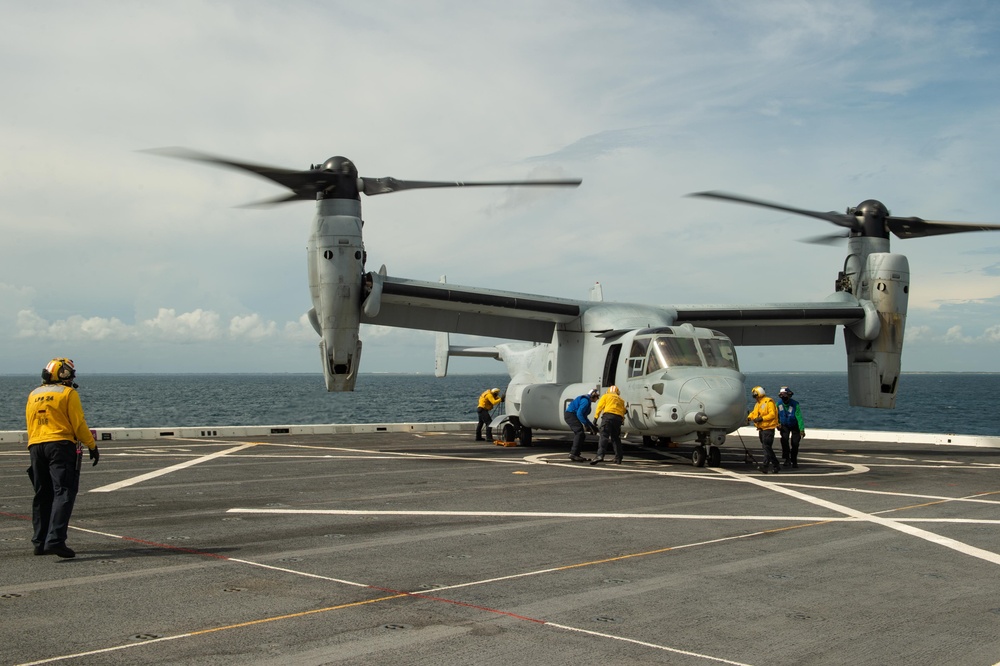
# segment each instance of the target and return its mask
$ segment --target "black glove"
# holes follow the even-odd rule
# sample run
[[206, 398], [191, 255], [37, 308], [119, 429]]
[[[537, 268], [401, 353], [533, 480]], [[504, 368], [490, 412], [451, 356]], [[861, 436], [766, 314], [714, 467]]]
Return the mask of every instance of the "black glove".
[[96, 466], [98, 464], [100, 455], [96, 444], [94, 447], [89, 449], [89, 458], [93, 461], [92, 466]]

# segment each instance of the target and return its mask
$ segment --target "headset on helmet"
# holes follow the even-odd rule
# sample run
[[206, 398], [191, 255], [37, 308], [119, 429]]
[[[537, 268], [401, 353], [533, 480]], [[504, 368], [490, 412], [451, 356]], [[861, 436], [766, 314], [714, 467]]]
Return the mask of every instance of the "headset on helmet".
[[611, 385], [608, 389], [608, 393], [616, 395], [620, 394], [619, 388], [615, 385]]
[[755, 399], [766, 396], [766, 393], [763, 387], [759, 386], [756, 386], [751, 389], [751, 394]]
[[65, 358], [55, 358], [50, 361], [41, 372], [41, 377], [44, 383], [49, 384], [71, 382], [75, 377], [75, 367], [72, 360]]

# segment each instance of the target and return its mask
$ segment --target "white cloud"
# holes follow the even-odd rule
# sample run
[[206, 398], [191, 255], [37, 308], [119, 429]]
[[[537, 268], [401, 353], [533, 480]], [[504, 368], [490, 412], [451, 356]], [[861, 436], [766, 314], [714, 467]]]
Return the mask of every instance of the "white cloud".
[[925, 325], [921, 326], [916, 326], [911, 324], [906, 327], [904, 341], [910, 343], [929, 339], [933, 339], [933, 334], [930, 327]]
[[979, 334], [968, 334], [963, 325], [952, 325], [942, 332], [936, 331], [930, 326], [924, 325], [908, 326], [905, 333], [905, 344], [913, 343], [959, 345], [1000, 345], [1000, 325], [996, 325], [985, 328]]
[[238, 316], [231, 319], [229, 327], [229, 333], [231, 337], [236, 338], [242, 337], [257, 340], [275, 336], [278, 330], [277, 324], [272, 321], [263, 321], [259, 314], [250, 315], [242, 317]]
[[132, 329], [116, 318], [86, 317], [74, 315], [62, 320], [49, 322], [30, 310], [21, 310], [17, 316], [17, 336], [22, 338], [31, 337], [62, 341], [75, 340], [89, 340], [93, 341], [110, 340], [124, 340], [134, 337]]
[[200, 309], [178, 315], [173, 308], [160, 308], [155, 318], [140, 322], [137, 328], [144, 333], [151, 334], [159, 338], [180, 341], [214, 340], [221, 337], [220, 318], [217, 313]]
[[283, 328], [283, 333], [289, 340], [316, 342], [318, 338], [317, 334], [311, 324], [307, 314], [303, 314], [296, 322], [287, 322]]
[[316, 336], [304, 315], [300, 321], [286, 323], [283, 328], [273, 321], [266, 321], [258, 314], [232, 317], [226, 327], [218, 313], [199, 309], [179, 314], [173, 308], [159, 308], [156, 317], [129, 325], [116, 318], [88, 317], [74, 315], [50, 322], [31, 310], [21, 310], [17, 316], [17, 338], [37, 338], [62, 341], [147, 341], [188, 343], [226, 339], [238, 341], [259, 341], [281, 335], [289, 339], [303, 340], [308, 326], [308, 337], [315, 340]]

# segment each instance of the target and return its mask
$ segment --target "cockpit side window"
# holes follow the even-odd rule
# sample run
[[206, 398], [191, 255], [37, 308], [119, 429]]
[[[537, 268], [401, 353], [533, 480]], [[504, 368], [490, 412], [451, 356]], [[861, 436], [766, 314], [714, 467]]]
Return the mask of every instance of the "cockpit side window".
[[666, 336], [661, 336], [656, 339], [656, 350], [668, 367], [687, 366], [702, 367], [702, 362], [697, 352], [697, 347], [693, 338]]
[[651, 352], [650, 352], [646, 368], [646, 374], [658, 371], [664, 367], [662, 362], [657, 353], [656, 345]]
[[708, 367], [713, 367], [730, 368], [735, 370], [739, 369], [735, 351], [730, 341], [726, 339], [713, 338], [709, 339], [699, 339], [699, 343], [706, 360]]
[[636, 377], [643, 375], [643, 366], [645, 362], [646, 354], [649, 344], [651, 338], [642, 338], [633, 340], [628, 360], [628, 377]]

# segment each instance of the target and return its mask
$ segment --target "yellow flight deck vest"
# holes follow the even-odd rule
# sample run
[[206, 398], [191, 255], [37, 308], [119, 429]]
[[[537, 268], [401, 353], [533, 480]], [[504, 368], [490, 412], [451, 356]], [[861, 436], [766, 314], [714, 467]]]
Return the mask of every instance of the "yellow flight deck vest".
[[624, 417], [626, 413], [626, 406], [624, 400], [618, 395], [611, 393], [606, 393], [601, 396], [594, 409], [595, 419], [599, 417], [604, 413], [613, 414]]
[[775, 403], [772, 398], [765, 396], [757, 402], [754, 408], [747, 417], [752, 423], [758, 417], [763, 419], [761, 423], [754, 423], [759, 430], [776, 429], [779, 423], [778, 415]]
[[501, 402], [501, 398], [494, 398], [491, 391], [487, 390], [480, 396], [479, 400], [478, 407], [492, 411], [495, 406]]
[[28, 446], [35, 444], [53, 441], [62, 441], [81, 442], [90, 449], [94, 449], [96, 445], [85, 419], [79, 395], [74, 388], [60, 384], [45, 384], [34, 389], [29, 395], [26, 407], [26, 419], [28, 434]]

